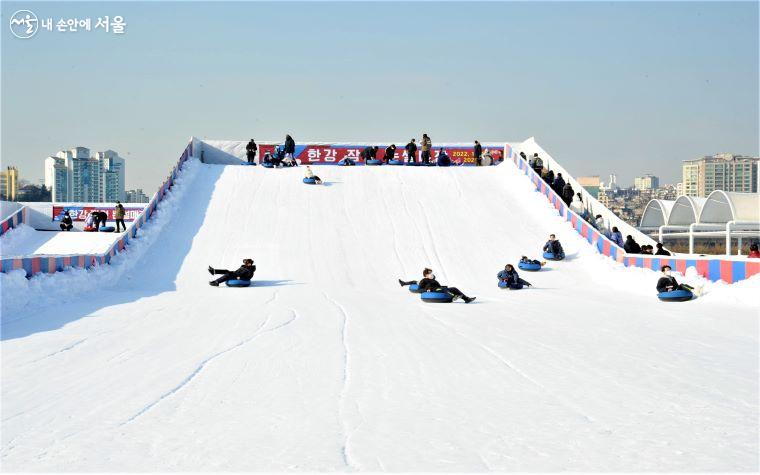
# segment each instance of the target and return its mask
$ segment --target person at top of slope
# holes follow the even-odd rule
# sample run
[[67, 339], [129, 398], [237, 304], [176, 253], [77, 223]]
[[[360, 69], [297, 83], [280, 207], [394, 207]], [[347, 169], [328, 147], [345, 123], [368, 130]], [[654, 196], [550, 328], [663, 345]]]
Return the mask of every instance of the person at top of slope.
[[500, 282], [505, 282], [508, 287], [515, 290], [522, 289], [524, 285], [529, 287], [532, 285], [530, 283], [520, 278], [518, 273], [511, 264], [507, 264], [504, 269], [497, 274], [497, 278], [498, 278]]
[[421, 146], [422, 150], [421, 155], [421, 162], [426, 165], [430, 163], [430, 154], [432, 146], [432, 141], [426, 133], [424, 133], [421, 142]]
[[662, 276], [658, 280], [656, 286], [657, 291], [661, 293], [664, 292], [668, 292], [676, 290], [683, 290], [694, 291], [694, 288], [688, 285], [684, 284], [679, 284], [676, 280], [671, 274], [671, 266], [665, 265], [661, 267]]
[[412, 163], [416, 162], [416, 158], [417, 146], [413, 137], [410, 142], [405, 146], [405, 150], [407, 154], [407, 161], [408, 163]]
[[491, 149], [486, 148], [483, 153], [482, 157], [481, 158], [481, 165], [484, 166], [490, 166], [494, 164], [494, 161], [493, 156], [490, 150]]
[[322, 184], [322, 181], [319, 176], [316, 176], [311, 169], [309, 165], [308, 167], [307, 165], [305, 173], [305, 178], [312, 179], [314, 179], [316, 184]]
[[437, 160], [437, 165], [446, 167], [451, 165], [451, 159], [449, 155], [447, 153], [445, 149], [441, 148], [438, 155]]
[[392, 144], [386, 148], [384, 155], [383, 160], [387, 165], [391, 160], [395, 160], [396, 148], [396, 144]]
[[545, 244], [543, 248], [543, 252], [548, 252], [553, 254], [555, 259], [562, 260], [565, 256], [564, 251], [560, 242], [554, 234], [550, 234], [549, 239]]
[[292, 166], [298, 166], [294, 156], [295, 152], [295, 143], [292, 137], [288, 134], [285, 139], [284, 146], [284, 161], [288, 163], [292, 163]]
[[256, 270], [253, 259], [247, 258], [243, 260], [243, 265], [233, 272], [225, 269], [215, 269], [210, 266], [209, 265], [208, 270], [211, 275], [222, 275], [218, 279], [208, 282], [212, 286], [219, 286], [219, 284], [233, 279], [242, 280], [251, 280]]
[[370, 160], [376, 160], [376, 156], [378, 151], [378, 147], [376, 146], [368, 146], [363, 149], [360, 156], [364, 159], [365, 163], [365, 164]]
[[519, 262], [525, 264], [540, 265], [542, 268], [545, 264], [546, 266], [546, 261], [541, 261], [534, 259], [530, 259], [526, 256], [522, 256]]
[[633, 254], [640, 254], [642, 250], [639, 244], [635, 241], [631, 235], [627, 235], [626, 240], [623, 246], [626, 253]]
[[402, 287], [414, 284], [418, 285], [419, 289], [424, 292], [441, 292], [449, 294], [455, 300], [462, 298], [466, 304], [475, 301], [476, 297], [469, 297], [455, 287], [442, 286], [435, 278], [432, 270], [426, 267], [423, 271], [423, 279], [419, 281], [408, 281], [406, 282], [399, 279], [399, 282]]
[[72, 219], [68, 210], [67, 209], [64, 213], [63, 217], [61, 218], [60, 229], [63, 231], [70, 231], [73, 227], [73, 223]]
[[255, 163], [255, 159], [258, 148], [256, 143], [255, 143], [254, 139], [251, 139], [246, 146], [246, 151], [247, 163], [251, 164]]
[[482, 164], [482, 146], [477, 139], [474, 142], [473, 154], [475, 161], [475, 165], [477, 166], [481, 166]]

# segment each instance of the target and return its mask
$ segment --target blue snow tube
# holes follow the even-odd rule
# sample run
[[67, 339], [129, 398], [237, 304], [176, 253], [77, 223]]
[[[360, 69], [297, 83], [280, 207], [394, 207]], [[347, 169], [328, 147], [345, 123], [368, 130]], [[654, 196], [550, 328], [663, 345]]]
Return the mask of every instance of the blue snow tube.
[[694, 296], [692, 292], [688, 290], [682, 289], [671, 291], [658, 293], [658, 297], [661, 301], [672, 302], [681, 302], [691, 300]]
[[562, 255], [555, 257], [555, 254], [551, 252], [544, 252], [543, 255], [544, 258], [550, 260], [554, 260], [556, 261], [564, 259], [564, 255]]
[[316, 184], [316, 178], [312, 177], [311, 178], [307, 177], [304, 177], [303, 179], [303, 183], [308, 184]]
[[366, 161], [366, 165], [370, 165], [374, 166], [381, 165], [384, 163], [380, 160], [375, 159], [371, 159]]
[[274, 164], [270, 162], [264, 162], [263, 164], [262, 162], [262, 166], [266, 168], [274, 168]]
[[421, 293], [421, 297], [422, 301], [430, 303], [451, 303], [454, 297], [445, 292], [432, 291], [428, 291]]
[[407, 161], [406, 166], [418, 166], [421, 164], [418, 162], [408, 162]]
[[498, 286], [498, 287], [503, 289], [518, 290], [523, 288], [525, 286], [521, 283], [515, 284], [511, 285], [508, 285], [506, 281], [499, 281]]
[[498, 287], [503, 289], [508, 287], [507, 282], [505, 281], [499, 281], [498, 283]]
[[225, 282], [228, 287], [248, 287], [252, 284], [250, 280], [229, 280]]
[[256, 163], [243, 162], [242, 165], [247, 166], [256, 166]]
[[101, 226], [99, 229], [100, 232], [112, 232], [116, 229], [112, 226]]
[[355, 164], [355, 163], [352, 165], [348, 165], [350, 164], [346, 163], [345, 159], [340, 161], [336, 164], [339, 166], [354, 166]]
[[412, 284], [410, 285], [409, 286], [409, 291], [413, 293], [423, 293], [423, 291], [419, 289], [419, 288], [418, 284]]
[[529, 271], [537, 271], [541, 270], [541, 265], [539, 262], [538, 264], [530, 262], [529, 263], [523, 262], [519, 262], [518, 264], [518, 268], [522, 270]]
[[390, 160], [389, 163], [389, 165], [394, 165], [398, 166], [399, 165], [403, 165], [406, 163], [402, 160]]

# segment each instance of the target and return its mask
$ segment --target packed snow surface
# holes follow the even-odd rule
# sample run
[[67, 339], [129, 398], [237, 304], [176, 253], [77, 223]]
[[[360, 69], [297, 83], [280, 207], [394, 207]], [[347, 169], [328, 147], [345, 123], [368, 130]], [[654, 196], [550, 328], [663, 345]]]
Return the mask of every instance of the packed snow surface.
[[121, 233], [108, 232], [54, 231], [39, 231], [24, 224], [0, 236], [0, 256], [5, 258], [12, 257], [34, 255], [100, 254], [105, 253], [115, 241], [121, 237]]
[[[135, 239], [131, 267], [109, 266], [80, 274], [97, 276], [88, 290], [53, 302], [32, 298], [28, 305], [4, 311], [2, 331], [2, 470], [136, 471], [141, 470], [304, 470], [473, 471], [758, 470], [758, 352], [757, 277], [742, 283], [735, 295], [731, 286], [707, 286], [705, 296], [686, 303], [662, 303], [655, 298], [655, 272], [625, 268], [597, 254], [556, 213], [516, 169], [508, 164], [493, 168], [314, 167], [326, 186], [303, 185], [303, 168], [280, 170], [190, 163], [174, 190], [182, 199], [161, 209], [145, 230], [148, 248]], [[559, 236], [569, 258], [537, 273], [520, 273], [535, 287], [518, 291], [498, 290], [495, 273], [524, 254], [535, 257], [551, 231]], [[418, 279], [424, 266], [433, 267], [438, 280], [478, 297], [474, 303], [427, 304], [398, 285], [397, 278]], [[209, 287], [206, 266], [236, 268], [243, 257], [254, 257], [258, 270], [251, 288]], [[24, 292], [39, 292], [41, 280], [5, 275], [2, 299], [25, 299]]]

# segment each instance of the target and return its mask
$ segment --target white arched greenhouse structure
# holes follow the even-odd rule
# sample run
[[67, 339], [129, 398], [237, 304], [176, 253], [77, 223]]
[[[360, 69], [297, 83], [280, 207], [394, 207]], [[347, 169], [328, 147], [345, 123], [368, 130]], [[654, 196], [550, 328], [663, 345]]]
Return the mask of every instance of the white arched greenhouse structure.
[[[694, 253], [694, 238], [702, 237], [706, 238], [725, 237], [727, 255], [732, 254], [731, 239], [737, 237], [740, 251], [743, 238], [757, 239], [760, 235], [760, 193], [740, 193], [715, 190], [706, 198], [702, 198], [682, 196], [672, 203], [664, 224], [659, 226], [659, 238], [661, 242], [665, 236], [689, 238], [689, 252]], [[650, 228], [665, 215], [664, 208], [668, 202], [663, 200], [651, 200], [642, 216], [642, 226]]]
[[674, 200], [669, 200], [653, 199], [648, 202], [641, 217], [639, 228], [642, 230], [654, 230], [658, 229], [662, 226], [667, 224], [669, 216], [675, 202]]

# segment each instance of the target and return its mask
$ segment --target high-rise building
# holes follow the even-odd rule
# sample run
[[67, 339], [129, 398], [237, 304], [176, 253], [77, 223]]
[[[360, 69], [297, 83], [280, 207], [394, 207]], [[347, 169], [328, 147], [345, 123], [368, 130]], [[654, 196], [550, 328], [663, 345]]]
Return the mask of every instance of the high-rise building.
[[705, 197], [716, 190], [751, 193], [758, 192], [758, 169], [759, 157], [751, 157], [728, 154], [720, 154], [712, 156], [707, 156], [693, 160], [685, 160], [682, 167], [683, 185], [683, 194], [689, 196]]
[[130, 203], [145, 203], [149, 202], [148, 196], [144, 193], [142, 189], [136, 189], [132, 190], [127, 190], [125, 193], [125, 202]]
[[634, 180], [634, 187], [636, 190], [643, 191], [654, 190], [659, 188], [659, 177], [649, 174], [647, 174], [641, 177], [636, 177]]
[[19, 175], [18, 170], [14, 167], [7, 167], [5, 171], [0, 171], [0, 199], [5, 200], [15, 201], [17, 196], [19, 185]]
[[97, 152], [93, 158], [90, 153], [90, 149], [83, 147], [77, 147], [70, 150], [61, 151], [45, 160], [45, 185], [51, 189], [53, 202], [113, 202], [124, 199], [125, 177], [125, 161], [114, 151]]

